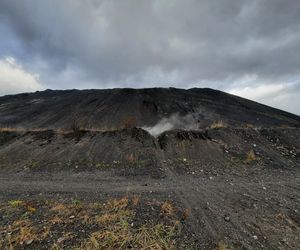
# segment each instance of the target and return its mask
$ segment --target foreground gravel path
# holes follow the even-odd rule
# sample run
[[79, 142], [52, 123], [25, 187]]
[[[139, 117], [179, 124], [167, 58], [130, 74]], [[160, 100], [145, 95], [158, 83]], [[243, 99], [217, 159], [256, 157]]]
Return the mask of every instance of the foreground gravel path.
[[138, 194], [147, 198], [162, 199], [170, 199], [189, 211], [189, 223], [199, 246], [203, 249], [210, 249], [218, 242], [223, 241], [238, 249], [256, 249], [263, 248], [296, 249], [300, 244], [300, 216], [299, 212], [300, 196], [300, 171], [296, 169], [292, 171], [267, 172], [251, 176], [232, 176], [228, 175], [208, 177], [204, 176], [190, 176], [175, 174], [169, 166], [164, 166], [167, 170], [167, 178], [153, 179], [145, 177], [122, 177], [110, 175], [108, 172], [76, 173], [71, 174], [66, 172], [51, 174], [32, 173], [11, 175], [1, 173], [0, 178], [0, 197], [1, 201], [16, 199], [43, 199], [47, 198], [56, 199], [63, 197], [74, 197], [94, 201], [119, 195]]

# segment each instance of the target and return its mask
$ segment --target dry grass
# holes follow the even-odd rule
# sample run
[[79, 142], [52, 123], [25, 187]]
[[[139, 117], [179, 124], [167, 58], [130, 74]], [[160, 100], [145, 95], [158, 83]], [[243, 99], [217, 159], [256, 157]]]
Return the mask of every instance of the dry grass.
[[51, 211], [58, 212], [56, 213], [63, 214], [68, 214], [70, 213], [70, 209], [64, 204], [56, 204], [55, 206], [51, 208]]
[[31, 213], [35, 213], [37, 209], [29, 205], [27, 207], [27, 211]]
[[16, 242], [19, 245], [29, 244], [35, 240], [37, 239], [37, 237], [36, 233], [35, 233], [33, 228], [28, 226], [21, 226], [20, 229], [19, 233], [16, 237], [12, 239], [12, 242]]
[[132, 203], [135, 207], [136, 206], [138, 205], [140, 201], [140, 197], [136, 195], [132, 197]]
[[249, 123], [247, 123], [243, 126], [246, 128], [254, 128], [254, 125]]
[[112, 126], [107, 127], [109, 126], [105, 126], [101, 128], [92, 128], [88, 129], [88, 131], [95, 132], [112, 132], [120, 130], [116, 127]]
[[127, 129], [136, 127], [137, 123], [137, 122], [136, 118], [129, 116], [128, 117], [124, 117], [121, 122], [121, 128], [123, 128]]
[[230, 250], [230, 249], [227, 245], [222, 242], [221, 242], [219, 244], [218, 242], [217, 248], [216, 246], [215, 250]]
[[182, 214], [182, 219], [184, 220], [188, 220], [188, 219], [190, 215], [190, 213], [188, 209], [185, 209]]
[[113, 225], [105, 230], [101, 230], [93, 233], [90, 237], [88, 241], [81, 245], [80, 249], [92, 250], [97, 249], [126, 249], [130, 248], [139, 249], [174, 249], [174, 242], [173, 238], [177, 235], [180, 229], [176, 223], [170, 227], [160, 223], [155, 225], [145, 225], [141, 226], [138, 230], [131, 230], [130, 225], [125, 221]]
[[[0, 224], [0, 235], [6, 237], [0, 239], [0, 249], [17, 249], [34, 246], [37, 250], [41, 246], [51, 249], [90, 249], [126, 249], [130, 248], [139, 249], [175, 249], [177, 236], [181, 233], [181, 224], [176, 218], [176, 210], [170, 202], [166, 201], [163, 204], [157, 201], [150, 206], [157, 208], [156, 209], [157, 216], [162, 210], [169, 217], [151, 217], [151, 222], [145, 218], [144, 209], [140, 210], [143, 205], [139, 196], [125, 197], [109, 200], [105, 203], [86, 203], [82, 202], [80, 206], [73, 204], [72, 200], [64, 203], [58, 202], [43, 202], [37, 203], [24, 201], [20, 202], [17, 200], [9, 203], [1, 204], [1, 212], [4, 212], [6, 218], [9, 218], [9, 223]], [[78, 233], [83, 229], [87, 233]], [[141, 218], [137, 213], [143, 213]], [[22, 218], [25, 213], [27, 218]], [[143, 204], [148, 206], [148, 203]]]
[[121, 216], [117, 213], [107, 213], [100, 216], [97, 216], [96, 218], [96, 222], [98, 222], [100, 224], [105, 224], [113, 222], [113, 221], [117, 221], [120, 217]]
[[[151, 225], [145, 224], [135, 229], [130, 222], [136, 214], [133, 210], [128, 208], [130, 206], [128, 197], [122, 197], [124, 198], [110, 200], [104, 205], [105, 213], [96, 217], [96, 221], [100, 224], [102, 229], [92, 233], [87, 241], [83, 243], [79, 249], [93, 250], [96, 249], [125, 249], [129, 248], [140, 249], [169, 249], [174, 248], [175, 244], [174, 237], [180, 232], [180, 223], [176, 221], [171, 226], [160, 223]], [[140, 203], [140, 196], [133, 196], [130, 203], [135, 207]], [[172, 211], [173, 214], [174, 208], [170, 204], [166, 202], [164, 207], [168, 212]]]
[[244, 162], [247, 164], [253, 163], [252, 162], [257, 160], [258, 159], [254, 151], [254, 150], [251, 149], [246, 155], [246, 158]]
[[137, 160], [133, 153], [127, 155], [125, 155], [124, 158], [126, 162], [130, 164], [134, 164]]
[[166, 201], [162, 204], [161, 209], [161, 210], [164, 214], [171, 215], [175, 212], [175, 208], [174, 207], [170, 202]]
[[47, 131], [47, 129], [37, 128], [32, 129], [18, 128], [2, 127], [0, 127], [0, 132], [40, 132]]
[[100, 224], [105, 225], [109, 223], [119, 221], [126, 220], [130, 218], [134, 215], [132, 211], [130, 210], [120, 210], [116, 212], [107, 212], [100, 216], [97, 216], [95, 220], [96, 220], [96, 222]]
[[60, 224], [63, 223], [63, 218], [60, 217], [56, 215], [54, 217], [49, 220], [49, 223], [52, 225]]
[[105, 208], [108, 210], [115, 211], [117, 211], [121, 209], [125, 209], [128, 205], [129, 204], [129, 200], [128, 197], [124, 197], [120, 199], [112, 199], [107, 202], [107, 204], [105, 204]]
[[20, 207], [25, 203], [23, 201], [19, 200], [12, 200], [8, 202], [10, 206], [15, 207]]
[[[16, 128], [4, 127], [0, 127], [0, 132], [18, 132], [22, 133], [29, 132], [44, 132], [48, 130], [49, 129], [39, 128], [34, 128], [30, 129], [24, 128]], [[83, 127], [82, 127], [77, 128], [81, 131], [98, 132], [105, 132], [109, 131], [114, 132], [112, 131], [117, 131], [120, 129], [113, 127], [94, 128], [87, 129]], [[61, 128], [57, 128], [59, 129], [51, 129], [58, 134], [68, 134], [73, 132], [74, 131], [71, 127], [71, 129]]]
[[292, 126], [285, 124], [283, 124], [278, 127], [282, 128], [286, 128], [285, 129], [289, 128], [293, 127]]
[[221, 121], [217, 121], [212, 124], [210, 126], [211, 129], [222, 128], [226, 128], [227, 126], [227, 124], [225, 122]]
[[[107, 127], [105, 126], [101, 128], [86, 128], [82, 126], [78, 126], [80, 127], [73, 127], [68, 129], [66, 128], [51, 129], [52, 130], [58, 135], [64, 135], [72, 133], [79, 134], [77, 133], [86, 132], [98, 133], [109, 132], [113, 132], [118, 131], [121, 129], [125, 128], [124, 126], [120, 128], [121, 127], [118, 128], [113, 126]], [[35, 132], [44, 132], [49, 130], [50, 129], [43, 128], [34, 128], [30, 129], [24, 128], [16, 128], [4, 127], [0, 127], [0, 133], [3, 132], [14, 132], [18, 133]], [[127, 124], [126, 127], [127, 128], [131, 128], [135, 127], [135, 126]]]
[[0, 127], [0, 132], [14, 132], [20, 130], [16, 128], [14, 128], [2, 127], [1, 129]]
[[7, 237], [7, 241], [13, 246], [14, 245], [27, 245], [38, 239], [38, 234], [37, 230], [33, 227], [32, 223], [28, 220], [18, 220], [14, 222], [13, 223], [10, 227], [10, 231], [14, 233], [12, 234]]

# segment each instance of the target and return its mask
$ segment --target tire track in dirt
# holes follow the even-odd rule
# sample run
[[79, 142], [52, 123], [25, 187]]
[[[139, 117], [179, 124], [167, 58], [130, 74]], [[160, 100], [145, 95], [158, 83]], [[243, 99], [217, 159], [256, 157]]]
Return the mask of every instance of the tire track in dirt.
[[172, 167], [168, 166], [164, 152], [161, 148], [157, 140], [155, 140], [157, 148], [158, 148], [159, 156], [158, 155], [160, 165], [165, 171], [167, 182], [171, 182], [180, 187], [179, 189], [173, 189], [177, 197], [178, 197], [185, 208], [189, 213], [189, 223], [192, 229], [192, 233], [197, 233], [199, 238], [203, 239], [202, 242], [199, 242], [201, 246], [206, 249], [209, 248], [214, 247], [215, 243], [219, 241], [219, 236], [215, 226], [211, 221], [207, 215], [202, 208], [206, 205], [201, 198], [201, 193], [194, 191], [192, 182], [187, 182], [186, 178], [183, 178], [183, 176], [179, 176], [176, 172], [172, 170]]

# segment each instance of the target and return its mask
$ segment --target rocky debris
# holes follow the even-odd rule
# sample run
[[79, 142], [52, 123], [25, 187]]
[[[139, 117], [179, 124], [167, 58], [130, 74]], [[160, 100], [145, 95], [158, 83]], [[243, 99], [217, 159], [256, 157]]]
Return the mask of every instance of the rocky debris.
[[228, 222], [230, 221], [230, 217], [228, 215], [224, 217], [224, 219], [227, 223]]
[[[73, 198], [89, 199], [96, 203], [100, 197], [111, 198], [132, 193], [148, 200], [145, 206], [139, 208], [142, 216], [138, 222], [135, 218], [127, 223], [130, 227], [137, 228], [140, 222], [150, 222], [157, 218], [164, 216], [159, 205], [159, 213], [152, 215], [161, 197], [168, 201], [169, 211], [178, 212], [172, 207], [173, 203], [189, 212], [184, 220], [187, 226], [184, 230], [186, 239], [192, 236], [195, 240], [195, 249], [213, 249], [217, 246], [236, 249], [274, 249], [286, 247], [297, 250], [299, 245], [299, 212], [298, 208], [299, 194], [299, 186], [300, 120], [298, 116], [281, 111], [253, 102], [217, 91], [206, 89], [179, 90], [175, 89], [118, 89], [96, 91], [51, 91], [22, 95], [0, 97], [0, 124], [11, 124], [12, 128], [0, 130], [0, 195], [8, 205], [7, 201], [24, 198], [28, 199], [48, 197], [60, 200], [64, 197]], [[175, 127], [171, 124], [170, 129], [155, 137], [140, 127], [155, 125], [161, 120], [175, 113], [177, 118], [191, 116], [197, 130]], [[25, 205], [17, 215], [16, 220], [31, 211], [33, 217], [42, 215], [38, 207], [33, 209]], [[80, 206], [76, 206], [77, 212], [66, 213], [65, 218], [68, 223], [76, 223], [82, 211]], [[74, 102], [81, 126], [78, 132], [70, 130], [74, 114]], [[61, 235], [55, 235], [57, 243], [63, 245], [67, 240]], [[93, 228], [79, 228], [76, 232], [87, 235]], [[36, 241], [29, 238], [27, 244], [35, 248]], [[8, 223], [6, 215], [0, 215], [2, 220]], [[166, 215], [166, 220], [170, 220], [170, 215]], [[150, 212], [153, 217], [146, 217]], [[37, 224], [42, 220], [36, 219]]]

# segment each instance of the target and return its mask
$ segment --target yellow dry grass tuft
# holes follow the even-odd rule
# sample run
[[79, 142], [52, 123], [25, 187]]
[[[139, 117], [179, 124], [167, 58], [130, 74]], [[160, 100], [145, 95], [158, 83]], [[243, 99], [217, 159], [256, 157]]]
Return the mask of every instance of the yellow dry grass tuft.
[[[62, 249], [67, 245], [72, 249], [84, 250], [105, 249], [174, 249], [177, 243], [176, 239], [180, 232], [182, 227], [180, 222], [176, 216], [176, 210], [171, 203], [167, 201], [163, 203], [156, 201], [155, 206], [160, 212], [160, 208], [168, 217], [160, 217], [150, 222], [143, 222], [138, 216], [141, 201], [140, 196], [125, 197], [109, 200], [103, 204], [98, 204], [81, 202], [80, 206], [73, 204], [72, 200], [67, 203], [51, 202], [46, 202], [40, 203], [33, 201], [16, 202], [11, 201], [13, 205], [22, 207], [13, 210], [11, 205], [6, 203], [4, 207], [11, 218], [9, 225], [0, 225], [0, 232], [9, 232], [2, 240], [0, 236], [0, 249], [20, 249], [33, 247], [37, 249], [46, 243], [48, 249]], [[78, 228], [83, 229], [88, 235], [81, 235], [79, 241], [72, 240], [77, 234]], [[25, 212], [19, 220], [12, 212]], [[38, 209], [39, 213], [35, 213]]]
[[80, 249], [92, 250], [97, 249], [126, 249], [130, 248], [139, 249], [174, 249], [174, 245], [175, 243], [173, 239], [178, 233], [180, 229], [177, 224], [171, 226], [167, 226], [161, 223], [154, 225], [144, 225], [139, 228], [136, 232], [130, 230], [130, 225], [124, 221], [116, 224], [115, 226], [106, 228], [106, 229], [95, 232], [90, 236], [89, 240], [82, 245]]
[[19, 200], [11, 200], [10, 202], [9, 200], [9, 205], [13, 207], [19, 207], [23, 205], [25, 203], [23, 201]]
[[161, 210], [164, 214], [171, 215], [175, 212], [175, 208], [174, 207], [170, 202], [166, 201], [162, 204], [161, 209]]
[[127, 129], [135, 127], [137, 125], [137, 121], [135, 117], [127, 116], [129, 117], [124, 117], [121, 122], [121, 128], [123, 128]]
[[63, 223], [63, 219], [60, 217], [56, 215], [57, 216], [52, 217], [49, 221], [50, 224], [54, 225]]
[[257, 157], [254, 151], [255, 150], [251, 150], [247, 153], [246, 158], [244, 162], [247, 164], [253, 163], [252, 162], [257, 160]]
[[48, 129], [36, 128], [29, 129], [23, 128], [16, 128], [4, 127], [0, 127], [0, 132], [21, 132], [19, 133], [28, 132], [40, 132], [45, 131]]
[[230, 249], [227, 245], [222, 242], [221, 242], [219, 244], [218, 242], [217, 248], [216, 246], [215, 250], [230, 250]]
[[51, 211], [58, 212], [56, 213], [63, 214], [68, 214], [70, 211], [68, 207], [66, 205], [62, 204], [56, 204], [55, 206], [51, 208]]
[[254, 128], [254, 125], [249, 123], [247, 123], [243, 126], [245, 126], [245, 128]]
[[105, 213], [100, 216], [96, 216], [96, 217], [95, 221], [100, 224], [104, 225], [109, 223], [118, 221], [130, 219], [128, 218], [132, 217], [133, 213], [131, 210], [120, 210], [116, 212], [109, 212]]
[[124, 197], [120, 199], [115, 199], [109, 200], [105, 206], [106, 209], [115, 211], [126, 208], [128, 206], [129, 202], [129, 201], [128, 197]]
[[136, 195], [132, 197], [132, 203], [135, 207], [136, 206], [138, 205], [140, 201], [140, 197]]
[[136, 162], [136, 158], [133, 153], [129, 154], [128, 154], [124, 156], [124, 158], [127, 163], [134, 164]]
[[227, 124], [222, 121], [219, 121], [215, 122], [212, 124], [210, 126], [211, 129], [222, 128], [226, 128], [227, 126]]
[[31, 213], [35, 213], [36, 212], [36, 208], [33, 207], [29, 205], [28, 207], [27, 205], [27, 211]]
[[38, 239], [38, 235], [32, 224], [33, 223], [28, 220], [20, 220], [16, 221], [12, 224], [11, 229], [14, 233], [15, 234], [12, 234], [9, 240], [14, 245], [26, 245], [31, 244], [31, 242]]
[[188, 219], [190, 215], [190, 213], [188, 209], [185, 209], [182, 214], [182, 220], [188, 220]]

